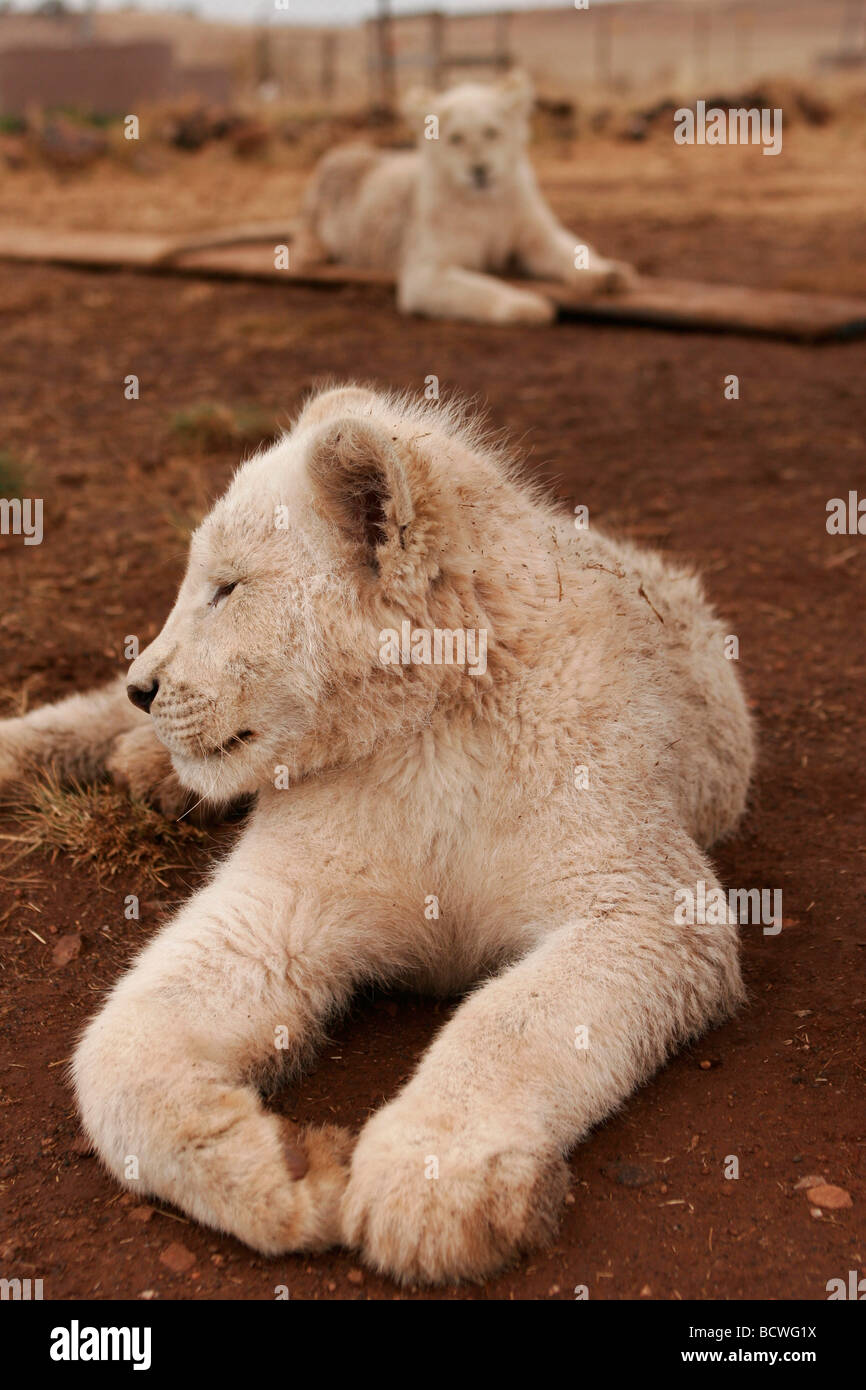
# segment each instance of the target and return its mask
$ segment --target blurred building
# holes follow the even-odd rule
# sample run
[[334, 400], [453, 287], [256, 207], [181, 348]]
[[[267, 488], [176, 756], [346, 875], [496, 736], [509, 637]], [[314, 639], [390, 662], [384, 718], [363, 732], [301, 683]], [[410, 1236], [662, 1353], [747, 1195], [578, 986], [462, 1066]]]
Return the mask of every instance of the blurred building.
[[33, 108], [74, 110], [82, 113], [111, 116], [131, 114], [143, 104], [190, 95], [211, 104], [228, 104], [231, 93], [230, 75], [226, 67], [178, 65], [171, 42], [146, 38], [125, 42], [93, 41], [89, 35], [88, 15], [61, 13], [53, 15], [0, 14], [0, 116], [23, 116]]

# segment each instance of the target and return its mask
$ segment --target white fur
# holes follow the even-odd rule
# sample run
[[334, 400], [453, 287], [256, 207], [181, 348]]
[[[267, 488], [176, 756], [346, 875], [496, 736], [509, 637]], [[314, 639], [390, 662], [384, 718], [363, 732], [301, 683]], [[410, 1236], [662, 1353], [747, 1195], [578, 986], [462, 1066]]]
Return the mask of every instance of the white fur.
[[[494, 277], [511, 269], [533, 278], [562, 281], [586, 296], [623, 287], [633, 277], [630, 267], [605, 259], [560, 224], [539, 192], [527, 150], [532, 96], [524, 76], [514, 74], [496, 85], [465, 84], [438, 95], [416, 92], [409, 98], [408, 113], [419, 136], [416, 152], [381, 151], [363, 143], [339, 147], [321, 160], [306, 194], [294, 252], [296, 268], [328, 258], [351, 265], [398, 273], [398, 303], [403, 312], [484, 322], [549, 323], [555, 311], [549, 299], [533, 290], [513, 287]], [[588, 264], [576, 252], [583, 245]]]
[[[715, 878], [702, 849], [734, 826], [743, 809], [753, 758], [751, 725], [721, 628], [691, 574], [592, 530], [581, 532], [529, 489], [459, 412], [351, 388], [314, 397], [286, 438], [244, 466], [193, 539], [187, 575], [163, 631], [129, 670], [130, 683], [159, 687], [149, 718], [129, 705], [122, 685], [0, 724], [0, 771], [7, 781], [23, 775], [24, 759], [54, 759], [80, 774], [129, 763], [133, 785], [165, 788], [171, 762], [185, 787], [223, 801], [254, 790], [258, 798], [236, 847], [117, 984], [76, 1048], [73, 1074], [84, 1124], [109, 1171], [137, 1192], [154, 1194], [267, 1253], [350, 1243], [375, 1267], [407, 1281], [481, 1277], [554, 1232], [568, 1176], [563, 1156], [689, 1037], [726, 1016], [742, 997], [735, 924], [685, 927], [674, 924], [675, 890]], [[365, 1125], [356, 1144], [337, 1129], [295, 1135], [263, 1107], [255, 1084], [310, 1058], [330, 1019], [369, 980], [443, 993], [470, 990], [401, 1092]], [[415, 628], [486, 629], [488, 670], [475, 676], [454, 665], [381, 665], [378, 635], [408, 619]], [[575, 1047], [577, 1028], [588, 1028], [588, 1049]]]

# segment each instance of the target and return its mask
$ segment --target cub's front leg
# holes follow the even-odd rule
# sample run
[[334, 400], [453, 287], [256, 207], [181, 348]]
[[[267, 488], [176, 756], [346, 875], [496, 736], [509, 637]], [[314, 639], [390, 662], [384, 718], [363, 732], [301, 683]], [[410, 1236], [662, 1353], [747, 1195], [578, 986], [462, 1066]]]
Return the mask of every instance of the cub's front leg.
[[398, 285], [398, 306], [402, 312], [422, 314], [426, 316], [487, 323], [514, 324], [546, 324], [553, 320], [556, 311], [550, 300], [532, 291], [515, 288], [489, 275], [452, 266], [437, 265], [405, 271]]
[[550, 278], [563, 282], [587, 297], [629, 289], [638, 277], [633, 267], [623, 262], [614, 261], [601, 256], [593, 247], [582, 241], [561, 225], [546, 207], [528, 217], [519, 231], [516, 252], [519, 262], [527, 274], [541, 279]]
[[[605, 1118], [663, 1062], [674, 1046], [727, 1014], [741, 997], [735, 926], [683, 927], [674, 925], [675, 888], [713, 876], [697, 851], [676, 855], [674, 846], [655, 879], [611, 881], [605, 894], [612, 904], [603, 916], [569, 921], [518, 963], [471, 995], [439, 1035], [405, 1089], [367, 1123], [358, 1140], [343, 1205], [346, 1241], [359, 1247], [370, 1266], [407, 1282], [440, 1282], [488, 1276], [520, 1252], [549, 1240], [557, 1228], [568, 1177], [563, 1155], [593, 1126]], [[670, 876], [679, 858], [682, 881]]]
[[309, 1053], [328, 1015], [342, 1004], [358, 972], [368, 965], [356, 930], [350, 954], [340, 922], [322, 914], [314, 886], [284, 880], [261, 866], [284, 863], [291, 850], [256, 838], [251, 826], [212, 884], [196, 895], [144, 951], [86, 1030], [73, 1058], [73, 1074], [83, 1125], [107, 1169], [129, 1189], [168, 1200], [200, 1222], [229, 1233], [263, 1253], [322, 1248], [340, 1239], [339, 1201], [345, 1184], [351, 1142], [346, 1132], [333, 1128], [298, 1131], [264, 1108], [255, 1084]]

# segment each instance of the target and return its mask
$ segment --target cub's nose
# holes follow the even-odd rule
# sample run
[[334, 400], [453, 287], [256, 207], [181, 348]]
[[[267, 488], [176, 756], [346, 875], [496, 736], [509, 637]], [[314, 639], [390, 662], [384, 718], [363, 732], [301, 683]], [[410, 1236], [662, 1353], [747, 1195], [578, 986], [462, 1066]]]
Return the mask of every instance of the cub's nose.
[[472, 174], [475, 182], [478, 187], [484, 187], [488, 179], [488, 171], [486, 166], [478, 164], [472, 167]]
[[146, 713], [149, 713], [159, 688], [159, 683], [156, 679], [148, 686], [143, 686], [132, 684], [127, 684], [127, 693], [130, 700], [134, 705]]

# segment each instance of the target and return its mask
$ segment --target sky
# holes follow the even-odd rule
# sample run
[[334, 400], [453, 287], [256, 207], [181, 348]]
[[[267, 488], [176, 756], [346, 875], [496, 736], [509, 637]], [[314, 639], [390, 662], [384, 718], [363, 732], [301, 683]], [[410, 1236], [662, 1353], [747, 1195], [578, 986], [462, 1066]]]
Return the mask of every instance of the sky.
[[[260, 23], [272, 15], [278, 23], [350, 23], [369, 18], [376, 10], [376, 0], [280, 0], [287, 8], [276, 9], [275, 0], [189, 0], [193, 8], [204, 17], [215, 19], [252, 21]], [[452, 13], [494, 11], [505, 8], [525, 10], [568, 7], [570, 0], [392, 0], [392, 10], [396, 15], [428, 11], [433, 8]], [[187, 0], [136, 0], [136, 8], [149, 11], [174, 10], [188, 7]], [[97, 9], [121, 8], [123, 0], [93, 0]], [[39, 0], [14, 0], [15, 9], [32, 9], [37, 7]], [[86, 0], [66, 0], [71, 9], [85, 9]], [[603, 0], [590, 0], [599, 4]]]

